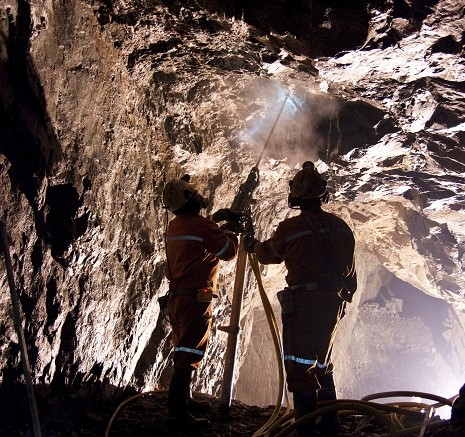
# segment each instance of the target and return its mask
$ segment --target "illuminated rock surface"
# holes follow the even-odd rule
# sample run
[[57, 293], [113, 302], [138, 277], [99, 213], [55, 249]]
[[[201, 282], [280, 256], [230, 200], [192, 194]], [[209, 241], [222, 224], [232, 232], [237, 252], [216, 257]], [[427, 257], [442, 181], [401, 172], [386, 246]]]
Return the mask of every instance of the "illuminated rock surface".
[[[143, 391], [165, 386], [170, 375], [162, 371], [170, 362], [169, 326], [159, 311], [157, 300], [168, 288], [162, 276], [165, 216], [160, 196], [165, 180], [190, 172], [210, 202], [208, 213], [230, 205], [237, 190], [260, 155], [284, 99], [289, 96], [260, 164], [261, 181], [253, 210], [258, 237], [268, 238], [279, 221], [293, 212], [287, 208], [287, 182], [306, 159], [313, 159], [328, 177], [333, 199], [327, 208], [345, 218], [356, 233], [359, 290], [340, 327], [335, 356], [338, 394], [353, 399], [378, 391], [417, 390], [452, 397], [463, 384], [465, 355], [464, 238], [465, 109], [464, 6], [456, 1], [372, 2], [367, 14], [365, 4], [327, 9], [316, 2], [312, 13], [297, 2], [293, 13], [257, 6], [244, 9], [244, 22], [233, 18], [234, 2], [170, 2], [100, 1], [0, 1], [0, 124], [1, 213], [11, 237], [11, 254], [25, 320], [25, 331], [34, 378], [41, 390], [68, 390], [84, 396], [90, 393], [106, 399], [127, 387]], [[237, 372], [236, 399], [251, 405], [266, 406], [275, 402], [278, 383], [276, 358], [252, 272], [247, 275]], [[222, 265], [212, 340], [195, 389], [219, 396], [227, 335], [216, 328], [229, 322], [234, 262]], [[21, 371], [6, 276], [2, 267], [0, 367], [5, 396]], [[277, 311], [275, 294], [284, 284], [284, 272], [279, 265], [262, 270], [267, 292]]]

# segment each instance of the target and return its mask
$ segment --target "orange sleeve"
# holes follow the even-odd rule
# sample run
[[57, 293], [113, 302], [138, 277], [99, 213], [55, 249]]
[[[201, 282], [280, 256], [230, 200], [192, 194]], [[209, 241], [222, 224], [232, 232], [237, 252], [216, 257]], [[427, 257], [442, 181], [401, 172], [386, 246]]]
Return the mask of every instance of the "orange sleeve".
[[224, 232], [218, 225], [211, 220], [205, 218], [204, 224], [204, 228], [202, 231], [205, 248], [219, 259], [226, 261], [233, 259], [237, 255], [238, 247], [238, 238], [233, 234]]

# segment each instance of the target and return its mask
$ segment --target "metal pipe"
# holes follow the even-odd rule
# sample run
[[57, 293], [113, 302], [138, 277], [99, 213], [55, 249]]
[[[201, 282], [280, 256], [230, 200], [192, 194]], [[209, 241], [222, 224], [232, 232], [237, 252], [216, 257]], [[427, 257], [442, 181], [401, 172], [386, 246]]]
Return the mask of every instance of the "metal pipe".
[[227, 415], [231, 404], [232, 390], [232, 381], [234, 377], [235, 362], [237, 346], [237, 341], [240, 328], [239, 324], [243, 298], [243, 292], [245, 275], [247, 260], [247, 253], [243, 248], [243, 242], [244, 236], [241, 236], [239, 250], [236, 263], [236, 269], [233, 293], [232, 306], [229, 326], [220, 326], [219, 329], [228, 333], [228, 338], [225, 356], [225, 361], [219, 409], [220, 413]]
[[4, 255], [8, 282], [11, 294], [15, 329], [19, 340], [21, 358], [26, 385], [29, 403], [33, 424], [34, 434], [36, 437], [40, 437], [41, 433], [37, 407], [33, 389], [33, 385], [30, 367], [24, 333], [22, 327], [20, 307], [15, 285], [9, 250], [7, 233], [5, 224], [0, 220], [0, 248]]

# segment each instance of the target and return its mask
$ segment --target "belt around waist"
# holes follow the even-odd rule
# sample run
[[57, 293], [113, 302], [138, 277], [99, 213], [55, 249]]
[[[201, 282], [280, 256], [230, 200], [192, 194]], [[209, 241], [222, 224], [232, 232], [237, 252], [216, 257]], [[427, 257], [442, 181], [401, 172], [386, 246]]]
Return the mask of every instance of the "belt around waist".
[[204, 293], [211, 291], [211, 289], [207, 288], [181, 288], [177, 289], [171, 289], [169, 293], [172, 297], [183, 296], [197, 296], [198, 292], [206, 292]]
[[316, 282], [314, 283], [310, 283], [302, 284], [288, 287], [287, 286], [285, 290], [294, 291], [292, 292], [309, 291], [316, 291], [320, 290], [331, 291], [338, 291], [333, 288], [329, 282]]
[[319, 283], [308, 283], [306, 284], [301, 284], [293, 286], [287, 287], [286, 288], [287, 290], [294, 291], [315, 291], [321, 289], [321, 287]]

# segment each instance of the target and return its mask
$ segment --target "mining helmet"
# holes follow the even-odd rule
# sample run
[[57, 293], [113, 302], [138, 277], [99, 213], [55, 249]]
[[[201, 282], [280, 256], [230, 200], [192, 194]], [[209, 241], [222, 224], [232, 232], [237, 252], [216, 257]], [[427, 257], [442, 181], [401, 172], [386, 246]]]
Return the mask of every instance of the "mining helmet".
[[317, 170], [311, 161], [307, 161], [303, 164], [302, 168], [289, 183], [290, 189], [289, 200], [294, 199], [298, 202], [301, 198], [303, 200], [318, 199], [327, 196], [326, 181]]
[[178, 179], [174, 179], [167, 183], [164, 188], [163, 193], [163, 202], [166, 208], [168, 208], [171, 212], [175, 212], [184, 206], [192, 197], [196, 192], [193, 186], [189, 184], [190, 176], [186, 174], [182, 178]]

